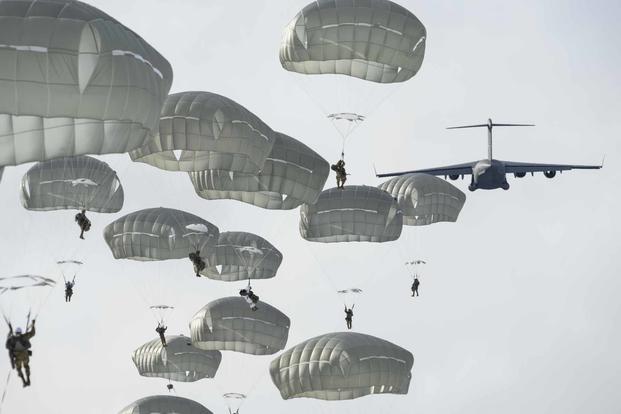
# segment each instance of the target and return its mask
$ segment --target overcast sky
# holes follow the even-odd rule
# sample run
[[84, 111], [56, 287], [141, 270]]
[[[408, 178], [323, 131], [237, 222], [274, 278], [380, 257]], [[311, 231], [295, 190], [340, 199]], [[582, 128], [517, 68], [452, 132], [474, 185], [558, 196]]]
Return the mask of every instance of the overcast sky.
[[[125, 206], [120, 214], [91, 214], [93, 228], [81, 242], [70, 210], [48, 213], [28, 212], [19, 205], [19, 182], [31, 164], [7, 168], [0, 185], [1, 275], [36, 273], [59, 277], [54, 260], [72, 258], [86, 263], [78, 278], [73, 302], [65, 304], [61, 287], [55, 289], [39, 317], [37, 335], [33, 340], [32, 387], [24, 390], [13, 376], [1, 412], [24, 414], [115, 413], [137, 398], [166, 392], [164, 380], [139, 377], [131, 359], [131, 351], [154, 337], [155, 322], [147, 307], [150, 300], [165, 300], [177, 308], [169, 321], [170, 333], [188, 333], [187, 324], [192, 315], [212, 299], [235, 294], [240, 285], [194, 278], [188, 260], [148, 263], [114, 260], [101, 234], [106, 223], [138, 209], [162, 206], [189, 211], [217, 225], [221, 231], [240, 230], [262, 235], [283, 252], [285, 258], [276, 278], [254, 283], [260, 297], [287, 314], [292, 321], [288, 347], [319, 334], [344, 330], [342, 304], [334, 288], [351, 284], [366, 291], [356, 306], [354, 330], [395, 342], [415, 354], [413, 377], [408, 396], [374, 395], [347, 402], [326, 402], [307, 399], [282, 400], [267, 371], [273, 356], [257, 357], [225, 351], [216, 379], [176, 385], [177, 395], [197, 400], [215, 413], [224, 413], [223, 392], [239, 392], [249, 394], [241, 412], [252, 413], [551, 413], [618, 413], [621, 406], [621, 320], [618, 205], [620, 200], [619, 144], [621, 37], [621, 3], [614, 1], [497, 1], [401, 0], [428, 28], [427, 52], [421, 71], [391, 94], [353, 134], [346, 149], [351, 184], [379, 185], [372, 171], [433, 167], [486, 157], [485, 130], [447, 131], [446, 126], [494, 121], [535, 123], [537, 127], [495, 129], [495, 157], [504, 160], [561, 163], [599, 163], [606, 154], [604, 170], [567, 172], [550, 181], [541, 175], [511, 180], [511, 190], [467, 192], [467, 180], [455, 182], [468, 196], [458, 222], [406, 228], [395, 243], [318, 245], [302, 240], [298, 231], [299, 211], [269, 211], [233, 201], [206, 201], [196, 196], [186, 174], [161, 171], [118, 154], [100, 157], [117, 171], [125, 189]], [[242, 104], [273, 128], [304, 142], [332, 162], [339, 156], [341, 139], [299, 82], [279, 65], [278, 51], [282, 29], [307, 0], [175, 0], [92, 0], [93, 4], [134, 30], [169, 60], [175, 73], [171, 92], [202, 90], [222, 94]], [[402, 262], [419, 257], [428, 260], [417, 300], [410, 298], [410, 280]], [[0, 382], [9, 370], [8, 358], [0, 358]]]

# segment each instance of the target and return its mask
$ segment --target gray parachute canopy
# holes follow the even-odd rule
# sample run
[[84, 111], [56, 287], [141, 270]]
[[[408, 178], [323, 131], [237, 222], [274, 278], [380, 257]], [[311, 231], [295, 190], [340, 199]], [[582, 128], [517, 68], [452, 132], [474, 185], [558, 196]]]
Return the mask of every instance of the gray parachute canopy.
[[210, 250], [211, 254], [207, 258], [207, 267], [199, 273], [211, 279], [225, 281], [236, 281], [250, 279], [265, 279], [274, 277], [283, 259], [282, 253], [266, 240], [255, 234], [244, 232], [221, 232], [217, 243], [214, 248]]
[[192, 346], [190, 338], [183, 336], [166, 336], [167, 347], [163, 347], [160, 339], [158, 338], [144, 344], [135, 350], [132, 355], [132, 359], [140, 375], [147, 377], [157, 377], [180, 382], [192, 382], [207, 378], [212, 378], [216, 375], [221, 359], [221, 352], [202, 350]]
[[257, 311], [252, 311], [243, 297], [226, 297], [212, 301], [195, 314], [190, 323], [190, 328], [192, 344], [198, 348], [209, 350], [224, 350], [233, 351], [256, 355], [266, 355], [273, 354], [283, 349], [286, 345], [290, 324], [290, 320], [283, 312], [260, 300]]
[[189, 253], [193, 251], [208, 249], [215, 245], [218, 239], [219, 231], [216, 226], [197, 216], [183, 211], [161, 207], [136, 211], [120, 218], [107, 225], [104, 230], [104, 237], [113, 254], [116, 259], [124, 258], [143, 261], [187, 258]]
[[423, 61], [425, 49], [426, 30], [422, 23], [408, 10], [388, 0], [318, 0], [309, 4], [295, 16], [284, 31], [279, 54], [282, 66], [287, 70], [304, 74], [341, 74], [379, 83], [389, 83], [406, 81], [417, 73]]
[[398, 239], [402, 229], [402, 215], [393, 197], [385, 191], [370, 186], [346, 186], [342, 189], [334, 188], [323, 191], [315, 204], [304, 204], [300, 209], [301, 218], [299, 226], [302, 237], [309, 241], [329, 243], [336, 242], [384, 242]]
[[275, 132], [276, 140], [271, 152], [267, 158], [262, 170], [256, 174], [247, 174], [218, 170], [209, 170], [189, 173], [197, 194], [201, 197], [209, 200], [216, 199], [231, 199], [244, 202], [268, 209], [293, 209], [305, 202], [314, 203], [317, 199], [329, 174], [329, 163], [318, 154], [303, 143], [282, 133]]
[[407, 394], [411, 378], [411, 371], [413, 364], [413, 355], [408, 351], [388, 341], [368, 335], [350, 332], [342, 332], [323, 335], [305, 341], [287, 350], [270, 363], [270, 373], [272, 380], [280, 392], [283, 399], [307, 397], [325, 400], [344, 400], [356, 398], [371, 394], [389, 393], [396, 394]]
[[118, 414], [214, 414], [202, 405], [195, 401], [185, 398], [167, 395], [154, 395], [137, 400], [121, 410]]
[[441, 178], [421, 173], [414, 173], [395, 177], [379, 185], [378, 188], [386, 191], [397, 198], [398, 204], [403, 213], [403, 225], [426, 225], [438, 222], [455, 222], [466, 200], [466, 195], [456, 187]]
[[213, 93], [192, 91], [173, 94], [167, 97], [160, 116], [159, 133], [155, 135], [142, 147], [130, 153], [132, 160], [146, 163], [162, 169], [174, 171], [198, 171], [210, 169], [249, 173], [256, 173], [260, 171], [274, 144], [274, 131], [255, 115], [239, 104], [228, 98]]
[[123, 189], [115, 171], [106, 163], [87, 156], [77, 156], [73, 157], [64, 157], [37, 163], [22, 177], [21, 196], [22, 205], [28, 210], [45, 211], [63, 209], [84, 209], [95, 212], [104, 213], [114, 213], [120, 211], [123, 205], [124, 197]]
[[147, 136], [156, 130], [162, 104], [172, 83], [172, 70], [168, 61], [138, 35], [103, 12], [85, 3], [68, 0], [12, 0], [0, 2], [0, 110], [0, 166], [85, 154], [123, 153], [141, 146]]

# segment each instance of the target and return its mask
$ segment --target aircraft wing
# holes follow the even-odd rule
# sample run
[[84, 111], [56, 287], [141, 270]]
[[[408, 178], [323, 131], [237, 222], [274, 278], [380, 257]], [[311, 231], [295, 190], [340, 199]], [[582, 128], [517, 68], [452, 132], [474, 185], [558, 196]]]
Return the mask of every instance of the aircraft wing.
[[575, 169], [601, 169], [603, 165], [575, 165], [553, 164], [524, 163], [518, 162], [504, 161], [506, 170], [506, 173], [532, 173], [536, 172], [561, 171], [565, 171]]
[[468, 162], [470, 163], [459, 164], [448, 166], [436, 168], [423, 169], [400, 172], [384, 173], [376, 173], [376, 177], [388, 177], [397, 176], [414, 173], [421, 173], [438, 176], [461, 175], [468, 175], [472, 174], [472, 169], [477, 162]]

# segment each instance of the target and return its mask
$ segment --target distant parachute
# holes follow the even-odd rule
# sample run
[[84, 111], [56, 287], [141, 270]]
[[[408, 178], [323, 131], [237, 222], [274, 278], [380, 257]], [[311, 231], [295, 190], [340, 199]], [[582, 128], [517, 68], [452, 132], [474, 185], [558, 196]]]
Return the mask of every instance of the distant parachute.
[[396, 198], [403, 213], [403, 225], [426, 225], [438, 222], [455, 222], [466, 200], [466, 195], [456, 187], [441, 178], [421, 173], [413, 173], [395, 177], [379, 185], [378, 188], [386, 191]]
[[212, 378], [216, 375], [221, 359], [221, 353], [217, 351], [210, 351], [202, 350], [192, 346], [190, 338], [183, 336], [166, 336], [167, 347], [163, 347], [160, 339], [158, 338], [144, 344], [135, 350], [132, 354], [132, 359], [141, 376], [150, 377], [157, 377], [180, 382], [192, 382], [207, 378]]
[[188, 257], [189, 252], [211, 248], [218, 241], [219, 231], [216, 226], [197, 216], [183, 211], [161, 207], [141, 210], [134, 212], [122, 217], [107, 225], [104, 231], [104, 237], [116, 260], [122, 258], [145, 261], [152, 260], [183, 259]]
[[287, 350], [271, 362], [270, 373], [272, 380], [280, 392], [283, 399], [307, 397], [325, 400], [342, 400], [353, 399], [372, 394], [388, 393], [397, 394], [407, 394], [411, 378], [411, 371], [413, 364], [413, 355], [408, 351], [388, 341], [368, 335], [350, 332], [342, 332], [323, 335], [305, 341]]
[[255, 174], [246, 174], [220, 170], [208, 170], [189, 173], [197, 194], [201, 197], [209, 200], [218, 199], [233, 199], [268, 209], [293, 209], [305, 202], [314, 203], [322, 190], [329, 173], [329, 163], [313, 150], [299, 141], [284, 134], [276, 132], [274, 145], [261, 171]]
[[363, 186], [346, 186], [342, 189], [334, 188], [323, 191], [315, 204], [304, 204], [300, 209], [300, 232], [303, 238], [309, 241], [328, 243], [339, 242], [384, 242], [398, 239], [402, 229], [402, 215], [395, 200], [386, 192], [373, 187]]
[[24, 274], [12, 276], [0, 277], [0, 310], [6, 322], [11, 323], [14, 328], [21, 327], [25, 330], [29, 322], [36, 318], [49, 297], [51, 290], [56, 285], [56, 281], [51, 278], [43, 276], [30, 274]]
[[159, 133], [154, 135], [143, 147], [130, 152], [132, 160], [146, 163], [165, 170], [180, 171], [223, 170], [233, 172], [258, 173], [261, 169], [274, 144], [274, 133], [272, 129], [247, 109], [230, 99], [213, 93], [192, 91], [173, 94], [167, 97], [160, 116]]
[[214, 414], [202, 405], [195, 401], [185, 398], [167, 395], [154, 395], [137, 400], [121, 410], [118, 414]]
[[212, 301], [195, 314], [190, 323], [190, 328], [192, 343], [197, 348], [209, 350], [233, 351], [256, 355], [266, 355], [273, 354], [283, 349], [286, 345], [290, 324], [290, 320], [285, 314], [265, 302], [259, 301], [257, 311], [252, 311], [246, 302], [242, 297], [226, 297]]
[[228, 393], [222, 394], [230, 414], [239, 414], [239, 410], [241, 406], [245, 400], [247, 396], [241, 393], [230, 392]]
[[389, 0], [341, 1], [320, 0], [311, 2], [299, 12], [284, 29], [279, 54], [281, 64], [284, 69], [295, 74], [294, 78], [331, 122], [342, 138], [341, 154], [344, 158], [347, 141], [355, 129], [392, 93], [405, 81], [413, 77], [421, 67], [425, 51], [426, 29], [414, 14]]
[[357, 297], [363, 293], [363, 290], [359, 288], [349, 288], [345, 289], [337, 290], [337, 294], [343, 297], [343, 302], [347, 308], [353, 308], [356, 302]]
[[236, 281], [250, 279], [265, 279], [274, 277], [283, 259], [282, 253], [266, 240], [255, 234], [244, 232], [221, 232], [217, 243], [206, 258], [207, 266], [201, 273], [211, 279], [226, 281]]
[[110, 168], [107, 163], [88, 156], [77, 156], [73, 157], [63, 157], [38, 163], [29, 169], [22, 179], [21, 190], [21, 200], [24, 207], [29, 210], [44, 211], [64, 209], [84, 209], [95, 212], [104, 213], [114, 213], [121, 210], [124, 200], [123, 188], [115, 171]]
[[287, 70], [305, 74], [340, 74], [380, 83], [404, 82], [414, 76], [421, 66], [425, 50], [426, 30], [422, 23], [408, 10], [388, 0], [370, 0], [366, 1], [313, 1], [297, 14], [284, 31], [279, 55], [282, 66]]
[[141, 146], [147, 137], [156, 129], [162, 104], [172, 83], [172, 70], [168, 61], [138, 35], [102, 11], [80, 1], [60, 0], [45, 1], [24, 0], [3, 2], [0, 12], [0, 26], [4, 29], [0, 34], [0, 76], [4, 88], [0, 102], [0, 128], [2, 135], [0, 146], [0, 166], [86, 154], [122, 153]]

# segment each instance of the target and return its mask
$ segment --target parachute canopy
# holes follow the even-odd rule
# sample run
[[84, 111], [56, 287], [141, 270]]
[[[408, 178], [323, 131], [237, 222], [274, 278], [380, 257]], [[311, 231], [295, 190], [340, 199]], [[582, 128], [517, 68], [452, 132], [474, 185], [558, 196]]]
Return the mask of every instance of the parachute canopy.
[[274, 307], [262, 301], [258, 302], [258, 310], [252, 311], [243, 297], [224, 297], [211, 302], [194, 315], [190, 323], [190, 328], [192, 343], [197, 348], [209, 350], [227, 350], [256, 355], [269, 355], [284, 349], [287, 341], [290, 324], [290, 319], [283, 313]]
[[131, 213], [116, 220], [105, 227], [104, 232], [104, 237], [113, 254], [116, 259], [124, 258], [144, 261], [188, 258], [189, 252], [211, 248], [218, 241], [219, 231], [216, 226], [197, 216], [183, 211], [161, 207], [141, 210]]
[[147, 136], [155, 131], [159, 120], [160, 109], [172, 83], [172, 70], [168, 61], [138, 35], [98, 9], [79, 1], [63, 0], [22, 0], [18, 1], [3, 1], [0, 10], [0, 129], [0, 166], [85, 154], [123, 153], [141, 146]]
[[209, 265], [200, 273], [211, 279], [226, 281], [236, 281], [250, 279], [265, 279], [274, 277], [282, 261], [282, 253], [266, 240], [255, 234], [244, 232], [221, 232], [217, 243], [206, 260]]
[[102, 213], [114, 213], [121, 210], [124, 200], [124, 193], [120, 181], [115, 172], [106, 163], [87, 156], [77, 156], [73, 157], [63, 157], [38, 163], [29, 169], [22, 179], [21, 192], [22, 205], [29, 210], [44, 211], [64, 209], [82, 209]]
[[12, 323], [14, 328], [23, 327], [24, 330], [28, 328], [27, 324], [38, 315], [42, 307], [48, 298], [52, 288], [56, 285], [56, 281], [51, 278], [38, 275], [25, 274], [21, 275], [0, 277], [0, 309], [6, 321]]
[[298, 13], [284, 30], [279, 54], [281, 63], [284, 69], [303, 74], [340, 74], [379, 83], [405, 82], [417, 73], [423, 61], [425, 48], [426, 30], [422, 23], [408, 10], [388, 0], [344, 1], [320, 0], [311, 3]]
[[167, 97], [160, 116], [159, 133], [155, 135], [142, 147], [129, 153], [132, 160], [146, 163], [162, 169], [174, 171], [198, 171], [210, 169], [249, 173], [259, 173], [274, 144], [274, 131], [255, 115], [242, 106], [230, 99], [210, 92], [192, 92], [174, 93]]
[[54, 287], [56, 283], [53, 279], [42, 276], [26, 274], [28, 275], [21, 275], [5, 277], [0, 277], [0, 295], [4, 295], [6, 293], [26, 289], [30, 289], [39, 287], [46, 288], [50, 288]]
[[183, 336], [166, 336], [167, 347], [163, 347], [160, 339], [158, 338], [144, 344], [135, 350], [132, 355], [132, 359], [140, 375], [147, 377], [157, 377], [180, 382], [192, 382], [207, 378], [213, 378], [217, 372], [221, 359], [221, 352], [202, 350], [192, 346], [190, 338]]
[[303, 204], [300, 209], [300, 232], [303, 238], [309, 241], [328, 243], [337, 242], [384, 242], [398, 239], [402, 229], [402, 216], [395, 200], [386, 192], [373, 187], [365, 186], [346, 186], [342, 189], [334, 188], [323, 191], [315, 204]]
[[197, 193], [201, 197], [207, 199], [231, 199], [244, 202], [268, 209], [293, 209], [305, 202], [314, 203], [322, 190], [329, 173], [329, 163], [314, 151], [299, 141], [284, 134], [276, 132], [275, 136], [276, 140], [271, 152], [266, 159], [262, 170], [256, 174], [247, 174], [218, 170], [210, 170], [190, 173], [190, 177]]
[[466, 195], [453, 185], [442, 179], [431, 175], [419, 173], [413, 173], [395, 177], [379, 185], [378, 188], [386, 191], [397, 199], [399, 207], [403, 213], [403, 225], [426, 225], [438, 222], [455, 222], [466, 200]]
[[229, 413], [234, 414], [239, 414], [239, 410], [241, 406], [246, 398], [246, 395], [240, 393], [230, 392], [223, 394], [223, 397], [229, 410]]
[[185, 398], [167, 395], [154, 395], [137, 400], [121, 410], [118, 414], [214, 414], [202, 405], [195, 401]]
[[378, 393], [407, 394], [411, 377], [411, 371], [413, 364], [413, 356], [409, 351], [382, 339], [359, 333], [342, 332], [323, 335], [305, 341], [287, 350], [270, 363], [270, 374], [283, 399], [306, 397], [328, 400], [347, 400]]

